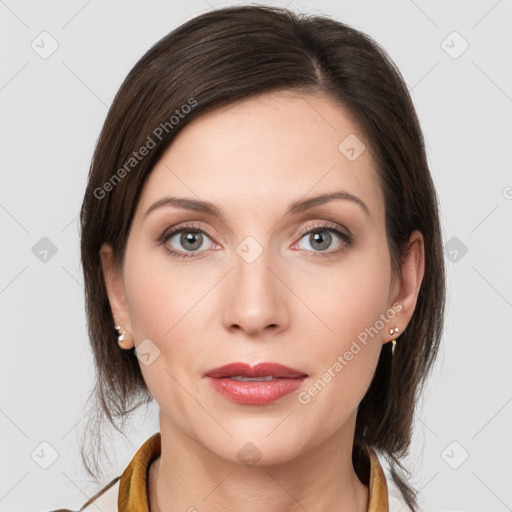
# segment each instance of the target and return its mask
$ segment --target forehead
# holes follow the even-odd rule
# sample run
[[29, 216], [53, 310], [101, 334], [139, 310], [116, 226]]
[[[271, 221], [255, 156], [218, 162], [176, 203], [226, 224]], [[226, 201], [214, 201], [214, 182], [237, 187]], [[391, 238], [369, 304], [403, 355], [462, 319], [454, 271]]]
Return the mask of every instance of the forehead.
[[374, 219], [384, 215], [384, 200], [377, 177], [364, 134], [347, 110], [327, 97], [284, 92], [265, 94], [234, 103], [202, 115], [195, 119], [180, 132], [158, 161], [147, 180], [139, 201], [137, 215], [143, 213], [156, 201], [168, 195], [205, 200], [220, 205], [226, 212], [231, 206], [237, 214], [240, 210], [258, 215], [263, 207], [277, 211], [297, 200], [319, 194], [342, 190], [359, 197], [368, 207]]

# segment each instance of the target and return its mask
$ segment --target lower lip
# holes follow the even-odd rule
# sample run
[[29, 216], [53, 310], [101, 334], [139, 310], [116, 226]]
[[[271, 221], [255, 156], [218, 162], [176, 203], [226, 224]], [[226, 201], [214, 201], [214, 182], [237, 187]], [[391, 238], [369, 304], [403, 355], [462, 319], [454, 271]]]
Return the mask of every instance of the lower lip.
[[240, 381], [227, 378], [212, 378], [207, 376], [206, 379], [211, 386], [224, 397], [236, 403], [247, 405], [267, 405], [298, 389], [302, 384], [306, 377], [296, 378], [280, 378], [270, 381]]

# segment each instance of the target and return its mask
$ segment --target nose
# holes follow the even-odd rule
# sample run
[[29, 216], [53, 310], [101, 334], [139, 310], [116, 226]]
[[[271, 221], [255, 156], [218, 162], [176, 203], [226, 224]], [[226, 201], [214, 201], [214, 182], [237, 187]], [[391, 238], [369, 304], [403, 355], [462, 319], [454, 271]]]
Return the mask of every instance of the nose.
[[270, 256], [270, 251], [264, 251], [253, 261], [242, 252], [234, 256], [234, 268], [229, 274], [224, 284], [226, 296], [223, 311], [223, 321], [226, 328], [231, 331], [240, 330], [252, 337], [260, 335], [265, 332], [271, 332], [276, 333], [288, 327], [289, 313], [287, 301], [291, 295], [284, 283], [284, 279], [279, 274], [279, 268]]

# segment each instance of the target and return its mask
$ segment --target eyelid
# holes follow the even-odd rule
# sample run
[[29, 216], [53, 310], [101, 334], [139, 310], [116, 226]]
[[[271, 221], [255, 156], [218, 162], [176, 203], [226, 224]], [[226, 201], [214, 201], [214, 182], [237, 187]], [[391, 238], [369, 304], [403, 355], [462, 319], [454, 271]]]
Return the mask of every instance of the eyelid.
[[214, 239], [215, 237], [211, 231], [204, 227], [200, 226], [193, 221], [189, 221], [180, 223], [169, 228], [167, 228], [161, 236], [160, 239], [167, 238], [176, 234], [179, 232], [188, 228], [189, 230], [201, 232], [207, 234], [210, 238]]
[[[187, 230], [200, 233], [205, 234], [211, 239], [212, 243], [216, 244], [215, 240], [215, 236], [206, 228], [200, 226], [196, 224], [192, 221], [181, 223], [165, 230], [163, 234], [156, 239], [157, 245], [161, 245], [165, 246], [169, 240], [178, 234], [182, 232]], [[190, 256], [197, 254], [205, 253], [208, 251], [196, 252], [198, 253], [190, 252]], [[179, 253], [174, 248], [172, 251], [167, 252]]]
[[303, 229], [299, 232], [297, 236], [301, 237], [305, 234], [315, 230], [315, 228], [322, 229], [333, 229], [341, 232], [347, 237], [352, 239], [352, 235], [349, 230], [335, 223], [328, 221], [316, 221], [319, 223], [312, 225], [308, 226]]

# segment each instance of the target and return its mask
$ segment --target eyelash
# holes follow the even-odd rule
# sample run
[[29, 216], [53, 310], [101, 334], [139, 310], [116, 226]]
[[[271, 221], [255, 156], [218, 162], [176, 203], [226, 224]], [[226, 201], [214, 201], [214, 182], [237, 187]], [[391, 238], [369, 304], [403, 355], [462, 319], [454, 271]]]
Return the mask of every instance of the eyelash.
[[[200, 227], [192, 223], [187, 223], [178, 228], [164, 233], [157, 241], [157, 245], [162, 245], [168, 254], [174, 257], [181, 258], [198, 258], [202, 257], [193, 252], [186, 254], [169, 248], [166, 244], [172, 237], [179, 233], [186, 231], [203, 234], [213, 239], [212, 234]], [[345, 233], [340, 230], [332, 224], [316, 224], [313, 226], [309, 226], [299, 233], [299, 242], [305, 235], [325, 231], [333, 232], [342, 240], [344, 247], [350, 247], [354, 244], [352, 236]], [[308, 257], [327, 257], [332, 256], [343, 250], [343, 247], [332, 251], [321, 253], [325, 251], [313, 251], [313, 255]]]

